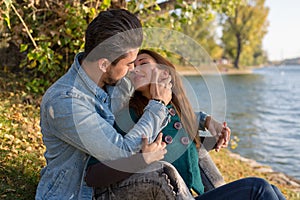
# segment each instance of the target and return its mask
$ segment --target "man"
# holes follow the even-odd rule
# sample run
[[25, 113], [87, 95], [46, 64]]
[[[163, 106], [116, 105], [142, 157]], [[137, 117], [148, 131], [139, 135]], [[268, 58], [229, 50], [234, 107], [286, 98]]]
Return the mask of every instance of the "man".
[[[48, 165], [41, 171], [41, 177], [36, 194], [36, 199], [92, 199], [92, 188], [87, 187], [84, 181], [84, 174], [89, 154], [100, 160], [112, 160], [129, 156], [141, 148], [141, 136], [148, 138], [151, 144], [167, 121], [168, 112], [163, 102], [168, 103], [171, 98], [171, 92], [169, 84], [153, 84], [152, 96], [154, 100], [150, 100], [142, 118], [134, 128], [124, 138], [113, 129], [114, 117], [110, 109], [110, 98], [107, 92], [110, 86], [116, 85], [134, 66], [134, 62], [143, 38], [140, 21], [132, 14], [125, 10], [111, 10], [101, 12], [89, 25], [86, 31], [85, 46], [84, 52], [77, 55], [69, 71], [49, 88], [43, 97], [41, 105], [41, 129], [43, 136], [43, 141], [46, 147], [45, 157]], [[165, 152], [164, 147], [159, 140], [153, 151], [158, 151], [161, 157]], [[148, 159], [149, 163], [161, 159], [150, 157]]]

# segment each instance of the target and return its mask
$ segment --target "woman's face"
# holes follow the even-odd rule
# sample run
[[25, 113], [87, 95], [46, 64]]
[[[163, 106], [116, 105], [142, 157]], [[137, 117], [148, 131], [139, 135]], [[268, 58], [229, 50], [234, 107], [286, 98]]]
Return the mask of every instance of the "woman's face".
[[137, 58], [134, 63], [135, 67], [135, 69], [134, 70], [130, 72], [130, 79], [135, 89], [135, 90], [143, 92], [147, 90], [149, 90], [149, 86], [151, 81], [152, 71], [152, 69], [156, 67], [156, 61], [150, 55], [146, 54], [141, 54], [137, 56]]

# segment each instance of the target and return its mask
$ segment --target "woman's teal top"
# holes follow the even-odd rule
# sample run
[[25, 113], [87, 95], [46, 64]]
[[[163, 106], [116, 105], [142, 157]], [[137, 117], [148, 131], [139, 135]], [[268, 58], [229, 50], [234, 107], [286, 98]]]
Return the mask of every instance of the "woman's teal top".
[[[182, 126], [180, 119], [174, 107], [170, 103], [167, 107], [169, 110], [170, 115], [170, 119], [168, 125], [162, 130], [163, 134], [163, 139], [167, 144], [167, 153], [165, 156], [164, 160], [168, 162], [173, 164], [179, 173], [182, 177], [188, 187], [199, 194], [204, 194], [204, 185], [203, 185], [200, 173], [200, 169], [198, 164], [199, 160], [198, 153], [195, 143], [191, 140], [188, 134]], [[133, 123], [126, 121], [126, 119], [130, 120], [127, 114], [121, 113], [124, 112], [128, 113], [128, 109], [118, 114], [116, 118], [115, 126], [118, 132], [124, 134], [132, 127], [127, 126]], [[131, 108], [130, 110], [131, 119], [136, 123], [139, 119]]]

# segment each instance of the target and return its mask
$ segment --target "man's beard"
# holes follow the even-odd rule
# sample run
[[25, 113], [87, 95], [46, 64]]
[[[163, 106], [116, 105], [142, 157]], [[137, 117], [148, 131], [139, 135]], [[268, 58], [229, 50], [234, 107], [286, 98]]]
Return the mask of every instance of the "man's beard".
[[109, 76], [105, 82], [106, 84], [111, 86], [115, 86], [119, 80], [114, 79], [110, 77]]

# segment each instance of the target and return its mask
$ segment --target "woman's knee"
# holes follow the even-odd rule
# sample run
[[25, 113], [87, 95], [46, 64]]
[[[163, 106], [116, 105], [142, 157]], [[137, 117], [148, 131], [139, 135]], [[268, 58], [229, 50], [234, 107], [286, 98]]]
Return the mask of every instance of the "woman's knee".
[[246, 182], [250, 182], [255, 185], [266, 186], [270, 186], [270, 185], [267, 180], [263, 179], [264, 178], [254, 177], [250, 177], [248, 178], [244, 178], [248, 181]]
[[269, 195], [273, 200], [276, 196], [276, 199], [285, 199], [284, 195], [281, 192], [277, 187], [271, 184], [266, 180], [262, 178], [250, 177], [252, 178], [248, 178], [248, 182], [249, 180], [251, 182], [253, 187], [256, 191], [257, 193], [262, 194], [262, 193], [267, 196]]
[[266, 180], [262, 178], [254, 177], [248, 177], [250, 178], [245, 178], [246, 182], [246, 185], [251, 185], [253, 189], [254, 189], [259, 192], [266, 191], [271, 191], [272, 189], [272, 187], [270, 183]]

